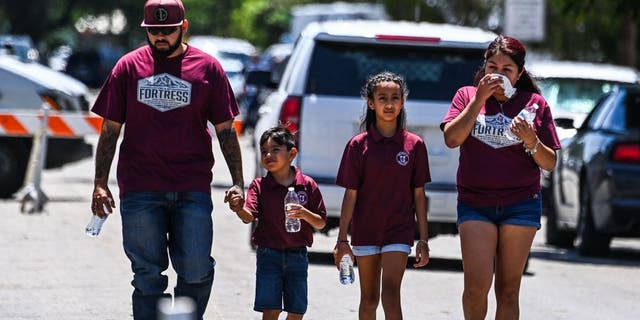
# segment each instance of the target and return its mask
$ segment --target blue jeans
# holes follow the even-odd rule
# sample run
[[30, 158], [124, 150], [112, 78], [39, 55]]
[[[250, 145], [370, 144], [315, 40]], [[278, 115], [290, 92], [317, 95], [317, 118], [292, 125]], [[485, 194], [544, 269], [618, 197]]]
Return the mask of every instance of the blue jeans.
[[264, 247], [258, 247], [256, 253], [256, 266], [257, 264], [254, 310], [261, 312], [265, 310], [284, 310], [289, 313], [303, 314], [306, 312], [308, 303], [307, 296], [308, 259], [306, 247], [282, 249], [275, 249]]
[[213, 205], [210, 194], [199, 192], [133, 192], [124, 194], [121, 198], [121, 208], [123, 235], [123, 246], [126, 254], [130, 261], [134, 275], [132, 283], [134, 290], [132, 297], [134, 320], [157, 320], [157, 303], [159, 298], [171, 296], [165, 293], [168, 285], [168, 276], [161, 274], [168, 268], [169, 258], [177, 274], [177, 282], [174, 292], [176, 296], [188, 296], [196, 302], [198, 319], [202, 318], [209, 299], [213, 281], [215, 261], [211, 256], [213, 229], [212, 213]]

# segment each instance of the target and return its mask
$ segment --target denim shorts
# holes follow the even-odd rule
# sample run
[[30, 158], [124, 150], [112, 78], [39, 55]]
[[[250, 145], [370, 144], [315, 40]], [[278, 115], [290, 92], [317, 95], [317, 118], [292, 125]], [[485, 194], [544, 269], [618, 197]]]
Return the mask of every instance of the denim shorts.
[[497, 225], [501, 225], [505, 224], [512, 225], [537, 227], [537, 229], [541, 229], [541, 214], [542, 210], [541, 195], [539, 192], [529, 199], [509, 205], [504, 206], [478, 207], [470, 206], [458, 201], [457, 207], [458, 213], [457, 226], [466, 221], [484, 221], [493, 223]]
[[256, 253], [256, 286], [255, 293], [254, 310], [261, 312], [265, 310], [283, 310], [290, 313], [303, 314], [306, 312], [308, 303], [307, 298], [307, 293], [308, 259], [306, 247], [282, 249], [275, 249], [264, 247], [258, 247]]
[[399, 252], [403, 252], [409, 254], [411, 253], [411, 246], [404, 244], [390, 244], [383, 246], [368, 245], [362, 246], [352, 246], [352, 251], [355, 256], [367, 256], [379, 254], [387, 252], [393, 252], [391, 251]]

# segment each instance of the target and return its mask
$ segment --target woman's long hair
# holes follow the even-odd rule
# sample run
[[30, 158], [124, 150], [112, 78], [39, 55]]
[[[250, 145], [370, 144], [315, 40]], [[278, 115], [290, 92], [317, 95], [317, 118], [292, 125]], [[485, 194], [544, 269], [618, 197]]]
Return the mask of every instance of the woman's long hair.
[[374, 93], [377, 87], [377, 85], [383, 82], [394, 82], [399, 85], [403, 99], [403, 106], [397, 118], [397, 125], [398, 129], [406, 129], [406, 115], [404, 107], [404, 101], [405, 103], [409, 92], [405, 79], [401, 76], [388, 71], [385, 71], [369, 77], [366, 83], [361, 90], [361, 96], [365, 101], [364, 110], [365, 108], [365, 113], [362, 119], [360, 126], [361, 131], [365, 131], [376, 123], [376, 116], [375, 111], [368, 107], [368, 101], [374, 101]]
[[[474, 85], [477, 86], [481, 78], [485, 76], [485, 69], [487, 60], [499, 52], [501, 52], [510, 57], [516, 64], [518, 68], [518, 73], [524, 69], [526, 50], [523, 44], [515, 38], [502, 35], [500, 35], [490, 43], [484, 54], [484, 59], [483, 63], [475, 75], [474, 80]], [[525, 70], [515, 84], [514, 87], [522, 90], [540, 94], [540, 90], [534, 80], [526, 70]]]

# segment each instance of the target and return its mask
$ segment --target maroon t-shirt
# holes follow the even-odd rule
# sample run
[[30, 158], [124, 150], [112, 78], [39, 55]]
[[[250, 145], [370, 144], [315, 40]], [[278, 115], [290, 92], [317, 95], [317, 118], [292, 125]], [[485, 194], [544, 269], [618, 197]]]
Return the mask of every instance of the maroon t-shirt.
[[344, 188], [357, 190], [357, 198], [351, 224], [351, 240], [353, 245], [375, 245], [380, 246], [399, 243], [413, 245], [415, 227], [415, 211], [413, 193], [415, 188], [422, 187], [431, 180], [429, 169], [426, 145], [420, 137], [405, 130], [398, 130], [394, 136], [387, 138], [381, 135], [374, 125], [367, 131], [356, 135], [346, 145], [337, 176], [336, 183]]
[[[538, 108], [533, 123], [534, 130], [542, 143], [555, 150], [561, 149], [551, 112], [546, 101], [539, 94], [518, 90], [515, 96], [500, 105], [494, 97], [490, 97], [480, 111], [471, 134], [461, 145], [457, 178], [458, 201], [469, 205], [481, 207], [509, 205], [529, 198], [540, 191], [540, 169], [531, 156], [527, 154], [521, 141], [509, 139], [506, 135], [512, 120], [524, 108], [537, 104]], [[468, 86], [459, 89], [453, 99], [451, 107], [442, 121], [441, 128], [460, 114], [476, 94], [476, 87]]]
[[108, 77], [92, 109], [97, 115], [124, 124], [124, 132], [119, 155], [117, 174], [121, 194], [132, 191], [186, 192], [191, 191], [210, 192], [214, 159], [212, 151], [211, 134], [207, 126], [208, 121], [217, 124], [233, 119], [239, 112], [233, 92], [223, 69], [215, 58], [191, 46], [180, 56], [169, 58], [153, 55], [151, 48], [147, 45], [128, 53], [119, 60]]
[[258, 220], [258, 224], [252, 235], [252, 243], [260, 247], [266, 247], [280, 249], [311, 246], [313, 242], [313, 227], [301, 218], [301, 228], [299, 232], [291, 233], [286, 231], [285, 226], [284, 198], [290, 186], [294, 187], [302, 205], [310, 211], [319, 215], [326, 221], [326, 211], [322, 196], [316, 182], [311, 178], [301, 173], [299, 169], [295, 168], [295, 181], [289, 186], [280, 185], [269, 172], [263, 177], [254, 179], [249, 186], [245, 203], [245, 209], [252, 213]]

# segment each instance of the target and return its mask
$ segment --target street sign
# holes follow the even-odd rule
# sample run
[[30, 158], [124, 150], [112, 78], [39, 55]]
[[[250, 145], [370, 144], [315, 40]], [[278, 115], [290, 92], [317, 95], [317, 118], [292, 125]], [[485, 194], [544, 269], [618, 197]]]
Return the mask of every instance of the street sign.
[[504, 31], [505, 35], [511, 36], [523, 41], [542, 41], [545, 37], [545, 0], [505, 0], [505, 24]]

